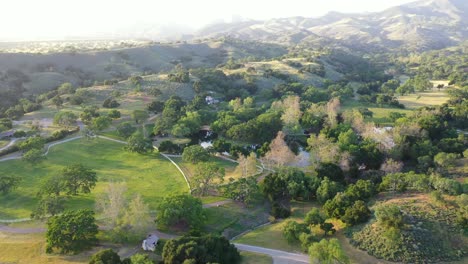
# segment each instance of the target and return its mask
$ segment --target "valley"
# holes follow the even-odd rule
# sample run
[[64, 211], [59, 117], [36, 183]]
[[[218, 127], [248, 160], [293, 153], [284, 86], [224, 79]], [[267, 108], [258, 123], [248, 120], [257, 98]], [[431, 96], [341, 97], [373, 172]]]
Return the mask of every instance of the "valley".
[[349, 13], [330, 12], [320, 18], [290, 17], [264, 19], [241, 19], [228, 23], [213, 23], [176, 39], [42, 40], [0, 43], [0, 263], [111, 263], [115, 264], [192, 263], [465, 263], [467, 259], [468, 179], [468, 39], [467, 4], [461, 0], [420, 0], [377, 12]]

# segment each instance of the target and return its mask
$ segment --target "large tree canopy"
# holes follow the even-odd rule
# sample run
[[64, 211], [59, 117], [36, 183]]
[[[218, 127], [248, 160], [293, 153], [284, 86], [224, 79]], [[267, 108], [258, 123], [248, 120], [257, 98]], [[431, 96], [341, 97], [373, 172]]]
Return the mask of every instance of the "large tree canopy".
[[95, 223], [94, 212], [89, 210], [79, 210], [77, 211], [65, 211], [62, 215], [49, 218], [47, 225], [46, 240], [47, 244], [46, 249], [47, 253], [52, 253], [55, 249], [60, 253], [76, 253], [91, 247], [97, 242], [96, 236], [98, 232], [98, 227]]

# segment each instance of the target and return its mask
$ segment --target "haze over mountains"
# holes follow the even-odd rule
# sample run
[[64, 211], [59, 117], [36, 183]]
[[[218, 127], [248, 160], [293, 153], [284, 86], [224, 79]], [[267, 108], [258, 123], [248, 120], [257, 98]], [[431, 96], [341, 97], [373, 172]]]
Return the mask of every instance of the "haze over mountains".
[[397, 48], [401, 47], [413, 50], [420, 50], [441, 48], [459, 43], [467, 39], [468, 33], [468, 0], [423, 0], [387, 9], [381, 12], [361, 14], [347, 14], [332, 12], [320, 18], [295, 17], [275, 19], [264, 21], [249, 21], [237, 23], [228, 23], [212, 25], [197, 32], [195, 37], [211, 37], [230, 36], [243, 39], [294, 44], [335, 41], [345, 45], [351, 45], [355, 47], [372, 45], [378, 48]]

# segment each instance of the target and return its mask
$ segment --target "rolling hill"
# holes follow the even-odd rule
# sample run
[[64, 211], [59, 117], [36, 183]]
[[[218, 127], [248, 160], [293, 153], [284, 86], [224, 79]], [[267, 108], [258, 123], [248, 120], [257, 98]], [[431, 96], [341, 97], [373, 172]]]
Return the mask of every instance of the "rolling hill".
[[407, 49], [417, 51], [442, 48], [460, 43], [468, 37], [468, 2], [463, 0], [424, 0], [394, 7], [380, 12], [361, 14], [346, 14], [335, 12], [331, 12], [322, 17], [316, 18], [296, 17], [273, 19], [262, 21], [248, 21], [236, 23], [229, 23], [212, 25], [197, 32], [195, 37], [211, 37], [230, 36], [236, 38], [290, 44], [311, 44], [315, 43], [322, 44], [337, 42], [355, 48], [367, 47], [371, 46], [378, 49]]

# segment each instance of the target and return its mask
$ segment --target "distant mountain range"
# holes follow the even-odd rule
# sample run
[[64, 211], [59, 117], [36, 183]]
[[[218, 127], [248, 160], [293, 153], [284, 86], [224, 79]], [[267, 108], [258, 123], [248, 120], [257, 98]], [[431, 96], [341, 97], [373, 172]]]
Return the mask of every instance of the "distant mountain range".
[[418, 51], [432, 49], [438, 49], [457, 44], [468, 39], [468, 0], [423, 0], [395, 7], [380, 12], [361, 14], [346, 14], [335, 12], [331, 12], [321, 18], [292, 17], [288, 18], [272, 19], [264, 21], [247, 21], [235, 23], [225, 23], [208, 26], [195, 33], [193, 38], [205, 38], [227, 36], [243, 39], [289, 44], [314, 44], [339, 43], [357, 48], [372, 47], [380, 49], [402, 49]]

